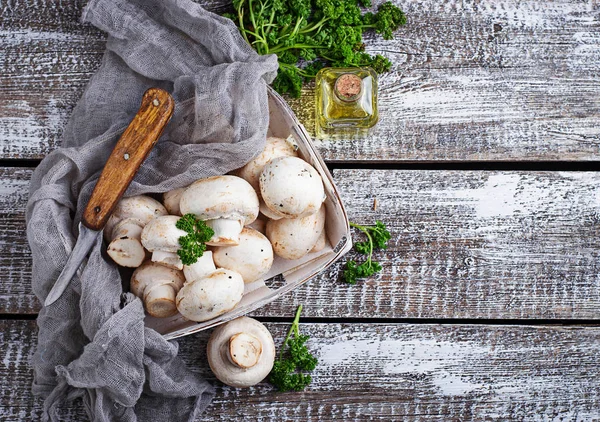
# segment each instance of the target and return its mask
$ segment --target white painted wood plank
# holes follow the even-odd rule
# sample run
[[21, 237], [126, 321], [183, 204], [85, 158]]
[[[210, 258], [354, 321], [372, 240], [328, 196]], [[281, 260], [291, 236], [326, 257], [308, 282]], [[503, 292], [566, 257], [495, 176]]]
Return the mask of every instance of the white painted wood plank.
[[[335, 265], [305, 285], [257, 311], [257, 315], [268, 316], [289, 315], [300, 302], [307, 306], [306, 316], [317, 317], [414, 318], [500, 318], [597, 319], [600, 312], [600, 174], [592, 172], [537, 172], [334, 170], [334, 176], [351, 220], [361, 223], [372, 223], [379, 218], [389, 226], [393, 236], [388, 250], [375, 253], [375, 259], [383, 264], [382, 273], [351, 287], [339, 281], [341, 265]], [[23, 217], [30, 169], [0, 169], [0, 273], [0, 313], [36, 313], [40, 305], [30, 292], [30, 257], [25, 237]], [[378, 200], [378, 211], [372, 211], [374, 197]]]
[[[314, 316], [335, 316], [356, 317], [474, 318], [598, 318], [600, 311], [600, 231], [598, 216], [600, 209], [599, 174], [590, 172], [394, 171], [336, 170], [334, 175], [351, 220], [365, 225], [379, 219], [388, 225], [392, 235], [389, 249], [376, 253], [375, 258], [383, 264], [382, 274], [350, 287], [337, 283], [340, 267], [334, 267], [304, 288], [293, 291], [285, 301], [295, 303], [320, 303]], [[262, 312], [275, 314], [275, 309], [268, 305]], [[377, 211], [372, 210], [375, 197], [378, 201]]]
[[[555, 0], [540, 2], [536, 0], [488, 0], [477, 2], [453, 0], [416, 0], [396, 3], [406, 11], [409, 23], [397, 33], [395, 41], [386, 42], [376, 37], [368, 37], [368, 50], [385, 54], [395, 62], [392, 72], [381, 77], [380, 86], [381, 121], [373, 135], [366, 140], [319, 142], [319, 149], [327, 160], [338, 161], [580, 160], [597, 160], [600, 149], [600, 81], [597, 76], [597, 65], [600, 61], [599, 4], [594, 1]], [[0, 149], [2, 157], [41, 158], [58, 146], [61, 130], [88, 80], [99, 64], [104, 47], [104, 34], [78, 22], [84, 1], [72, 0], [62, 2], [17, 0], [0, 5], [0, 89], [3, 99], [0, 109]], [[290, 102], [305, 125], [311, 130], [314, 114], [310, 87], [304, 98]], [[203, 3], [211, 10], [223, 12], [231, 2], [220, 0]]]
[[[467, 326], [356, 324], [302, 324], [301, 329], [312, 337], [308, 344], [320, 361], [313, 375], [313, 383], [302, 393], [277, 393], [266, 382], [245, 390], [221, 386], [210, 374], [204, 353], [208, 332], [188, 337], [180, 341], [180, 354], [185, 362], [217, 385], [217, 397], [204, 415], [198, 420], [291, 421], [304, 422], [334, 420], [355, 421], [371, 419], [390, 421], [450, 420], [597, 420], [600, 416], [600, 390], [596, 387], [600, 373], [600, 327]], [[0, 321], [0, 353], [3, 357], [0, 375], [5, 380], [0, 388], [0, 420], [39, 420], [42, 402], [30, 394], [31, 374], [28, 361], [33, 352], [36, 327], [33, 321]], [[65, 421], [86, 420], [78, 403], [62, 411]], [[279, 346], [288, 324], [267, 324]]]

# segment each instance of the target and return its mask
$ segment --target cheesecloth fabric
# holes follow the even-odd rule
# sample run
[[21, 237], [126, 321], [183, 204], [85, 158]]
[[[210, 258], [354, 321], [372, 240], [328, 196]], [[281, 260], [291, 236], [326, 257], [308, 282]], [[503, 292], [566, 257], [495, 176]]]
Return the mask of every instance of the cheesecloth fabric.
[[[27, 235], [33, 258], [33, 291], [42, 302], [60, 273], [76, 241], [80, 217], [102, 168], [120, 135], [136, 112], [146, 89], [155, 86], [171, 92], [176, 102], [175, 114], [161, 138], [141, 168], [125, 196], [164, 191], [187, 185], [200, 178], [226, 173], [245, 164], [263, 148], [268, 125], [267, 85], [275, 77], [277, 66], [276, 56], [258, 56], [245, 42], [232, 22], [205, 10], [190, 0], [90, 0], [82, 18], [108, 33], [106, 51], [100, 67], [80, 99], [62, 136], [62, 147], [48, 155], [33, 174], [27, 211]], [[34, 375], [33, 392], [44, 398], [44, 420], [58, 420], [58, 408], [63, 401], [81, 397], [89, 417], [95, 421], [192, 421], [209, 403], [213, 394], [212, 387], [177, 358], [178, 344], [164, 340], [157, 332], [144, 327], [144, 312], [141, 300], [126, 292], [128, 281], [106, 254], [100, 238], [60, 300], [41, 310], [37, 321], [39, 329], [37, 349], [32, 359]]]

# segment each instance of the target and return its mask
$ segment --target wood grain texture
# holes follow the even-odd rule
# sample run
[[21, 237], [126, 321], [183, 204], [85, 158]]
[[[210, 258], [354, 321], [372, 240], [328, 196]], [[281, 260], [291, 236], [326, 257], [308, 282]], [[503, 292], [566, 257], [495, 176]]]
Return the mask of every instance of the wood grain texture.
[[[311, 336], [308, 346], [319, 359], [319, 364], [313, 374], [313, 382], [304, 393], [277, 393], [266, 382], [246, 390], [225, 387], [216, 382], [208, 368], [205, 355], [208, 332], [190, 336], [180, 341], [180, 355], [188, 365], [217, 385], [217, 397], [199, 420], [288, 421], [323, 421], [336, 420], [353, 421], [371, 419], [391, 421], [426, 420], [597, 420], [600, 416], [600, 392], [596, 382], [600, 374], [600, 327], [587, 327], [469, 326], [354, 324], [303, 324], [300, 329]], [[39, 420], [42, 401], [33, 398], [30, 392], [32, 377], [28, 361], [34, 350], [36, 326], [34, 321], [0, 321], [0, 353], [3, 357], [0, 375], [4, 381], [0, 389], [0, 420]], [[80, 404], [63, 409], [63, 421], [87, 420]], [[267, 324], [279, 348], [287, 328], [287, 324]]]
[[[554, 160], [597, 160], [600, 149], [600, 84], [597, 65], [600, 60], [599, 3], [593, 0], [487, 0], [466, 2], [459, 0], [394, 1], [406, 11], [409, 23], [398, 32], [393, 42], [368, 35], [367, 45], [370, 52], [385, 54], [395, 63], [392, 72], [381, 77], [380, 86], [381, 120], [373, 136], [365, 140], [318, 142], [319, 151], [329, 161], [369, 161]], [[79, 22], [84, 1], [13, 0], [0, 4], [0, 91], [4, 100], [0, 106], [0, 147], [3, 158], [41, 158], [58, 146], [60, 135], [72, 108], [90, 77], [99, 65], [104, 47], [104, 34]], [[302, 100], [290, 102], [306, 126], [311, 129], [313, 120], [312, 91], [308, 88]], [[229, 0], [202, 1], [207, 8], [220, 13], [228, 9]]]
[[[600, 202], [597, 190], [600, 174], [591, 172], [554, 173], [550, 172], [406, 171], [334, 170], [334, 177], [351, 220], [363, 224], [373, 224], [376, 219], [382, 220], [392, 233], [389, 249], [375, 253], [375, 258], [384, 266], [381, 273], [354, 286], [339, 284], [340, 265], [333, 267], [305, 287], [292, 292], [280, 302], [316, 304], [306, 312], [315, 316], [449, 318], [597, 318], [600, 314], [600, 260], [598, 215]], [[260, 311], [265, 314], [276, 316], [280, 306], [278, 301]], [[375, 212], [372, 206], [375, 198], [379, 204]]]
[[169, 93], [159, 88], [150, 88], [144, 93], [139, 110], [118, 140], [105, 165], [82, 216], [82, 224], [98, 232], [104, 227], [117, 204], [125, 192], [141, 165], [156, 143], [173, 114], [175, 104], [173, 99]]
[[[352, 222], [369, 224], [381, 218], [394, 234], [388, 250], [377, 252], [374, 258], [383, 264], [383, 273], [350, 287], [338, 281], [342, 264], [335, 265], [305, 285], [257, 311], [254, 315], [269, 316], [290, 315], [297, 304], [305, 304], [305, 315], [314, 317], [419, 318], [572, 318], [595, 319], [600, 317], [600, 174], [591, 172], [542, 173], [536, 172], [334, 170], [334, 176]], [[24, 232], [23, 212], [30, 169], [0, 169], [0, 258], [0, 313], [36, 313], [40, 305], [30, 291], [30, 258]], [[371, 209], [375, 197], [378, 201], [377, 212]]]

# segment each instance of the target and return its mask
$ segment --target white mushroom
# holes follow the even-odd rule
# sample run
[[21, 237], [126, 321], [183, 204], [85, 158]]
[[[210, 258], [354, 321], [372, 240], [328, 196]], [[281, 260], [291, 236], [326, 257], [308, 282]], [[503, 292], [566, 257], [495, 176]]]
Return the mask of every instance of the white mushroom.
[[295, 218], [307, 216], [316, 213], [319, 209], [325, 198], [323, 182], [317, 170], [302, 159], [295, 157], [281, 157], [272, 160], [264, 166], [260, 179], [260, 187], [262, 198], [266, 206], [276, 215], [287, 218]]
[[216, 267], [214, 263], [212, 251], [204, 251], [203, 255], [197, 259], [197, 260], [194, 264], [188, 265], [183, 265], [183, 272], [187, 283], [196, 281], [216, 271]]
[[203, 321], [211, 319], [234, 308], [241, 299], [244, 291], [244, 284], [241, 275], [235, 272], [224, 269], [216, 269], [213, 259], [213, 251], [205, 251], [201, 257], [193, 265], [184, 265], [185, 284], [177, 296], [177, 307], [183, 316], [194, 321]]
[[196, 181], [185, 190], [181, 197], [180, 204], [180, 210], [182, 214], [192, 213], [199, 219], [205, 221], [215, 232], [213, 238], [206, 244], [217, 246], [238, 244], [239, 234], [244, 226], [253, 222], [257, 217], [259, 210], [258, 196], [250, 184], [237, 176], [226, 175], [212, 177]]
[[267, 274], [273, 263], [273, 250], [270, 242], [264, 235], [257, 231], [246, 227], [240, 233], [238, 245], [220, 247], [216, 248], [213, 253], [214, 261], [217, 266], [238, 272], [242, 277], [245, 283], [250, 283], [258, 279]]
[[266, 327], [259, 322], [249, 317], [240, 317], [216, 328], [209, 339], [207, 347], [207, 358], [212, 371], [219, 380], [229, 386], [241, 388], [252, 386], [263, 380], [270, 372], [273, 366], [275, 358], [275, 347], [273, 339]]
[[177, 228], [176, 224], [180, 217], [168, 215], [158, 217], [150, 221], [144, 228], [141, 234], [141, 241], [144, 247], [152, 253], [152, 261], [160, 263], [169, 267], [174, 268], [179, 270], [183, 269], [183, 264], [176, 252], [177, 252], [180, 246], [178, 241], [180, 236], [186, 236], [188, 233]]
[[179, 204], [182, 193], [184, 192], [186, 188], [179, 188], [172, 190], [163, 194], [163, 202], [166, 209], [169, 215], [174, 215], [181, 216], [180, 208]]
[[319, 252], [325, 248], [327, 241], [325, 228], [324, 228], [321, 233], [315, 245], [311, 251], [309, 252]]
[[151, 262], [146, 262], [136, 269], [131, 277], [130, 286], [130, 290], [133, 294], [142, 299], [145, 308], [148, 314], [155, 317], [167, 317], [175, 315], [177, 311], [175, 299], [177, 294], [184, 283], [184, 276], [182, 272]]
[[298, 157], [297, 146], [290, 141], [292, 140], [273, 137], [268, 137], [266, 141], [265, 147], [260, 154], [241, 168], [235, 171], [234, 174], [244, 179], [258, 192], [260, 191], [259, 182], [259, 178], [264, 166], [271, 160], [278, 157], [291, 156]]
[[261, 198], [259, 204], [259, 210], [262, 215], [268, 219], [274, 220], [278, 220], [284, 217], [281, 216], [281, 215], [270, 210]]
[[209, 320], [229, 311], [235, 307], [241, 300], [244, 292], [244, 283], [241, 275], [236, 272], [225, 269], [218, 269], [191, 281], [187, 281], [177, 295], [176, 301], [179, 312], [186, 318], [190, 320], [199, 322]]
[[113, 239], [110, 243], [107, 249], [108, 255], [112, 258], [114, 262], [121, 266], [134, 268], [139, 267], [146, 258], [146, 252], [140, 242], [140, 238], [143, 227], [139, 225], [138, 221], [131, 219], [124, 219], [115, 225], [112, 232]]
[[324, 204], [316, 214], [294, 219], [288, 219], [272, 220], [267, 223], [266, 230], [266, 234], [273, 247], [275, 254], [285, 259], [300, 259], [313, 249], [322, 233], [324, 228], [326, 214]]
[[252, 223], [247, 226], [248, 227], [253, 229], [263, 234], [265, 233], [266, 223], [269, 220], [263, 216], [259, 215], [259, 217]]
[[161, 203], [147, 196], [135, 196], [120, 200], [104, 228], [104, 235], [109, 244], [107, 252], [112, 259], [119, 265], [126, 267], [136, 267], [140, 266], [146, 257], [146, 253], [140, 242], [140, 238], [143, 227], [151, 220], [158, 216], [166, 215], [168, 213]]

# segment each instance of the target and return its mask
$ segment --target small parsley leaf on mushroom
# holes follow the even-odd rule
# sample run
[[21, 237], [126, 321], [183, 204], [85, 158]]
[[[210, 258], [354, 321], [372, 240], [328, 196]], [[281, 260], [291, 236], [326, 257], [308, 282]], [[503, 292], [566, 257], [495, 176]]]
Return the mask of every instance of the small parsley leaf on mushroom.
[[197, 219], [194, 214], [188, 213], [179, 219], [176, 224], [177, 228], [188, 233], [187, 235], [179, 237], [180, 248], [177, 253], [184, 265], [192, 265], [201, 257], [206, 249], [206, 242], [208, 242], [214, 234], [214, 230], [203, 222]]
[[363, 242], [355, 242], [354, 249], [361, 254], [367, 255], [367, 260], [359, 264], [353, 260], [349, 260], [346, 264], [342, 276], [343, 280], [349, 284], [356, 284], [358, 279], [369, 277], [382, 270], [381, 264], [372, 259], [374, 249], [385, 249], [391, 236], [384, 223], [378, 220], [374, 226], [364, 226], [351, 222], [350, 226], [359, 230], [367, 236], [367, 241]]
[[274, 363], [273, 368], [269, 376], [269, 380], [280, 392], [293, 391], [301, 391], [313, 381], [311, 376], [300, 371], [310, 371], [314, 370], [318, 362], [317, 358], [313, 356], [305, 345], [306, 341], [309, 339], [309, 335], [301, 335], [299, 329], [299, 321], [302, 308], [302, 304], [298, 308], [293, 322], [282, 345], [278, 358]]

